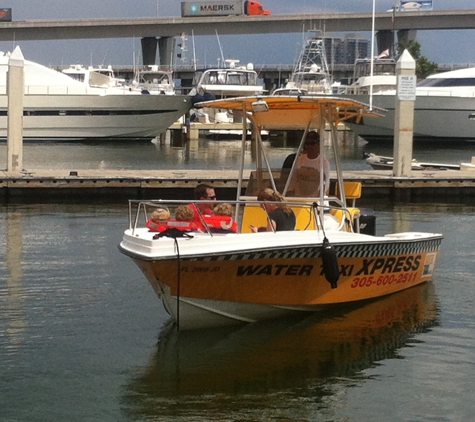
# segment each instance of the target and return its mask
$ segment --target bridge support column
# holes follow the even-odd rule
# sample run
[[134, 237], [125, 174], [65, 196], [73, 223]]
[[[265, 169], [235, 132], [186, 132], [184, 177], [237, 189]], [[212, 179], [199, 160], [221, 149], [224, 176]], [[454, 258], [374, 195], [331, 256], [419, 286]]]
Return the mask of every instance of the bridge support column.
[[174, 54], [176, 41], [174, 37], [161, 37], [158, 41], [159, 53], [160, 65], [165, 66], [169, 66], [169, 67], [173, 66], [174, 62]]
[[376, 33], [377, 43], [377, 54], [378, 56], [386, 50], [388, 50], [388, 55], [394, 57], [394, 32], [390, 30], [381, 30]]
[[156, 37], [146, 37], [141, 39], [142, 53], [143, 61], [143, 65], [154, 65], [156, 61], [157, 43], [158, 41]]
[[405, 29], [403, 30], [399, 30], [397, 31], [397, 35], [398, 41], [400, 41], [404, 39], [414, 41], [416, 40], [417, 30], [413, 29]]

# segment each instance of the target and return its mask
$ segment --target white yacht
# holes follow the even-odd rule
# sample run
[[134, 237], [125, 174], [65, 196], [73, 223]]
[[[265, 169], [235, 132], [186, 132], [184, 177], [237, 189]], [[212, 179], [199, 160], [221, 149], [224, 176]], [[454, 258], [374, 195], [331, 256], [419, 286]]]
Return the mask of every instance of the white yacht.
[[[238, 60], [225, 60], [230, 67], [222, 68], [214, 68], [199, 70], [195, 72], [193, 83], [193, 89], [190, 94], [194, 104], [199, 102], [226, 98], [259, 95], [264, 93], [264, 89], [258, 80], [258, 75], [251, 62], [245, 66], [237, 66]], [[206, 109], [199, 110], [200, 119], [205, 123], [230, 123], [238, 121], [228, 110], [214, 109]]]
[[[24, 59], [24, 94], [23, 140], [52, 140], [65, 141], [89, 139], [99, 140], [112, 139], [150, 140], [162, 133], [190, 109], [192, 100], [187, 96], [143, 95], [139, 92], [134, 92], [123, 87], [111, 87], [99, 88], [77, 81], [63, 73]], [[0, 53], [0, 139], [7, 139], [7, 104], [6, 79], [10, 54]]]
[[134, 89], [143, 90], [153, 95], [155, 94], [162, 95], [175, 95], [175, 91], [173, 79], [173, 72], [168, 68], [162, 68], [157, 65], [153, 65], [151, 66], [147, 66], [139, 70], [137, 73], [133, 83]]
[[[456, 142], [475, 141], [475, 68], [466, 68], [432, 75], [418, 83], [416, 90], [416, 98], [414, 106], [414, 141], [429, 141]], [[388, 110], [387, 116], [378, 119], [370, 118], [364, 118], [358, 123], [346, 123], [357, 135], [368, 141], [375, 140], [393, 141], [395, 112], [395, 89], [377, 93], [372, 100], [374, 105]], [[368, 95], [356, 95], [351, 98], [368, 103], [369, 99]]]
[[69, 68], [63, 69], [62, 72], [72, 78], [90, 87], [96, 87], [103, 88], [123, 86], [125, 85], [125, 79], [120, 79], [116, 77], [112, 68], [110, 65], [106, 67], [96, 67], [90, 66], [86, 67], [79, 64], [74, 64], [69, 66]]
[[378, 57], [373, 60], [373, 68], [371, 72], [371, 58], [357, 59], [354, 66], [353, 76], [349, 84], [341, 84], [338, 88], [338, 94], [346, 95], [363, 94], [369, 94], [371, 89], [373, 94], [378, 94], [390, 90], [395, 90], [397, 81], [396, 76], [396, 59], [388, 57]]

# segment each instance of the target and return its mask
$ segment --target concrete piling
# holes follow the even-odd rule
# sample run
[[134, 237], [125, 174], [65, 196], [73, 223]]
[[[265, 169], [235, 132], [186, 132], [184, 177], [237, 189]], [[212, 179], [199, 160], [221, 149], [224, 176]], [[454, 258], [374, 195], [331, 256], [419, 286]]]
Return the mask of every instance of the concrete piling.
[[396, 65], [397, 85], [397, 91], [395, 101], [395, 120], [394, 143], [394, 156], [393, 175], [397, 177], [410, 177], [411, 173], [413, 144], [414, 106], [416, 95], [416, 90], [415, 61], [406, 49], [399, 59]]
[[7, 84], [8, 106], [7, 133], [7, 173], [14, 174], [21, 172], [23, 165], [23, 109], [24, 87], [24, 58], [20, 48], [17, 45], [10, 57], [8, 65]]

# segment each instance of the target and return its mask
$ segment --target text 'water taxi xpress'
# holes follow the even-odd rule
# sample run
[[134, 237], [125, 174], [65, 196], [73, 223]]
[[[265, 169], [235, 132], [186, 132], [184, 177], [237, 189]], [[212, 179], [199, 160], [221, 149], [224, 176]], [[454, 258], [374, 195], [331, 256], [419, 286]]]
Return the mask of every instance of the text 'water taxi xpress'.
[[[151, 231], [145, 226], [155, 208], [166, 208], [172, 212], [186, 201], [129, 201], [129, 226], [119, 247], [122, 253], [132, 258], [143, 272], [180, 329], [193, 329], [242, 322], [253, 322], [283, 316], [290, 313], [316, 312], [326, 308], [385, 296], [428, 281], [433, 277], [442, 238], [442, 234], [415, 232], [394, 233], [378, 236], [360, 231], [360, 211], [350, 200], [359, 197], [362, 184], [344, 181], [339, 156], [337, 125], [351, 118], [357, 120], [364, 116], [381, 114], [384, 110], [372, 109], [362, 103], [341, 98], [279, 96], [275, 97], [248, 97], [217, 100], [204, 103], [206, 107], [226, 108], [245, 115], [256, 128], [256, 170], [252, 172], [245, 196], [240, 196], [244, 170], [243, 158], [240, 170], [236, 201], [229, 201], [234, 207], [234, 219], [237, 223], [237, 232], [215, 231], [204, 214], [198, 214], [204, 229], [195, 232], [183, 231], [170, 227], [159, 233]], [[324, 166], [310, 174], [308, 169], [300, 169], [294, 164], [287, 176], [270, 167], [259, 130], [304, 130], [299, 150], [303, 150], [307, 131], [318, 130], [322, 138], [325, 125], [330, 125], [334, 159], [331, 188], [325, 187]], [[270, 219], [267, 204], [290, 207], [295, 215], [295, 230], [285, 231], [270, 230], [265, 232], [254, 232], [249, 226], [265, 226]], [[257, 194], [266, 188], [283, 193], [285, 202], [267, 202], [265, 207], [257, 198]], [[289, 188], [296, 183], [306, 184], [305, 195], [291, 197]], [[324, 149], [321, 144], [319, 159], [323, 162]], [[244, 157], [246, 140], [243, 136], [242, 153]], [[315, 190], [308, 189], [314, 183]]]

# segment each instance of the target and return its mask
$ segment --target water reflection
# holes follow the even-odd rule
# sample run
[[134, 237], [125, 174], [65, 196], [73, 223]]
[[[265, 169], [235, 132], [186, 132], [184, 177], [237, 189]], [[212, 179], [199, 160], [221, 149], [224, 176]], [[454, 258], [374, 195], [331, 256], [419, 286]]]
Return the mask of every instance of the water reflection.
[[0, 333], [0, 337], [4, 338], [6, 342], [5, 348], [8, 354], [16, 353], [21, 345], [22, 341], [22, 334], [26, 327], [24, 304], [22, 254], [23, 250], [22, 237], [22, 217], [21, 213], [11, 212], [6, 215], [6, 249], [4, 261], [7, 270], [5, 287], [0, 285], [0, 297], [5, 298], [1, 302], [2, 314], [6, 318], [5, 331]]
[[[437, 307], [433, 283], [427, 283], [377, 301], [323, 318], [315, 315], [309, 318], [251, 324], [239, 328], [203, 331], [176, 332], [175, 327], [168, 327], [162, 331], [156, 352], [145, 371], [135, 378], [128, 386], [124, 400], [129, 418], [163, 420], [172, 415], [195, 415], [207, 411], [232, 413], [237, 396], [241, 407], [247, 395], [266, 397], [262, 406], [270, 417], [273, 408], [292, 408], [294, 399], [301, 403], [302, 395], [311, 397], [312, 406], [318, 401], [320, 408], [327, 408], [325, 397], [331, 396], [355, 383], [365, 381], [363, 370], [372, 366], [380, 360], [398, 357], [398, 350], [412, 341], [414, 334], [423, 332], [437, 323]], [[262, 420], [258, 410], [259, 404], [253, 404], [253, 411], [258, 420]]]

